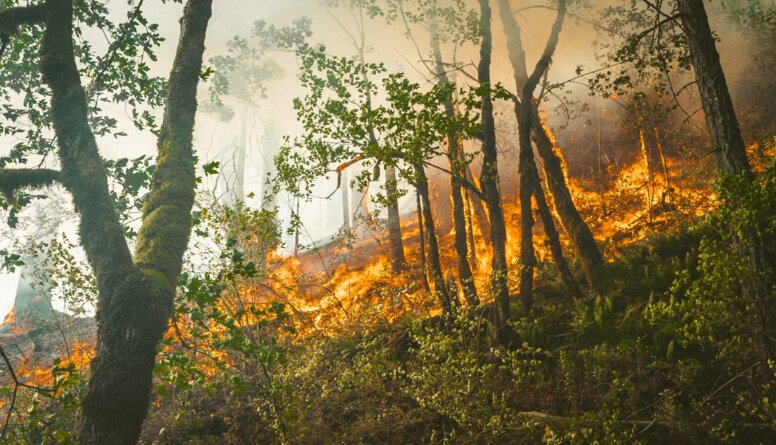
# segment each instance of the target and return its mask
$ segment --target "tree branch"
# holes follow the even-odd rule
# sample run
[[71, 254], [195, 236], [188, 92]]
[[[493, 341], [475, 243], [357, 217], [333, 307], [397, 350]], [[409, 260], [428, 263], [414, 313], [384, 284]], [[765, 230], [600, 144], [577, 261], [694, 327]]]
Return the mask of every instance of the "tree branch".
[[9, 8], [0, 12], [0, 35], [9, 36], [15, 34], [19, 26], [43, 23], [46, 18], [47, 9], [44, 3], [39, 5], [18, 7]]
[[0, 192], [8, 195], [20, 189], [27, 188], [35, 189], [45, 187], [59, 181], [60, 173], [59, 171], [48, 169], [26, 168], [20, 168], [18, 169], [0, 169]]
[[549, 67], [558, 42], [559, 36], [566, 14], [566, 0], [559, 0], [558, 7], [557, 17], [552, 27], [550, 36], [547, 42], [545, 49], [534, 70], [527, 80], [524, 86], [523, 97], [529, 98], [533, 97], [533, 93], [542, 75]]
[[46, 18], [46, 14], [47, 10], [44, 3], [40, 5], [8, 8], [0, 13], [0, 56], [4, 53], [7, 46], [10, 41], [11, 37], [17, 34], [19, 26], [23, 25], [43, 23]]
[[140, 269], [162, 273], [170, 290], [174, 291], [191, 231], [191, 210], [193, 206], [196, 183], [194, 166], [193, 135], [197, 105], [196, 93], [202, 68], [202, 55], [204, 51], [206, 33], [211, 15], [212, 0], [189, 0], [184, 10], [178, 46], [170, 75], [165, 111], [158, 141], [157, 167], [151, 182], [151, 191], [143, 211], [143, 223], [138, 233], [135, 263]]

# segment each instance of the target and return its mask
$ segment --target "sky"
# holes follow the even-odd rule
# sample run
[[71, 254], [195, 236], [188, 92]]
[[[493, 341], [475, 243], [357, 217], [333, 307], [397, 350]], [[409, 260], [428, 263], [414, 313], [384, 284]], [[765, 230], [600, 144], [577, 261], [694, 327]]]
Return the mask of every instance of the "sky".
[[[325, 43], [329, 52], [341, 55], [351, 55], [355, 52], [340, 27], [328, 12], [320, 6], [321, 0], [230, 0], [214, 2], [214, 14], [208, 32], [205, 60], [224, 52], [224, 44], [235, 35], [248, 35], [255, 21], [262, 20], [282, 26], [304, 15], [313, 19], [313, 42]], [[291, 104], [292, 99], [302, 94], [295, 77], [296, 64], [293, 56], [273, 54], [285, 73], [282, 78], [270, 84], [267, 97], [259, 99], [255, 108], [246, 111], [250, 138], [245, 181], [246, 193], [253, 192], [260, 196], [266, 163], [285, 135], [292, 135], [299, 131]], [[369, 21], [366, 31], [368, 43], [372, 48], [367, 56], [367, 60], [384, 62], [390, 70], [405, 71], [408, 77], [423, 82], [418, 53], [410, 40], [406, 39], [402, 28]], [[557, 81], [573, 77], [576, 66], [596, 67], [592, 41], [602, 37], [586, 23], [568, 18], [554, 60], [550, 81]], [[220, 160], [225, 171], [233, 155], [240, 129], [240, 118], [224, 123], [204, 113], [198, 113], [195, 133], [195, 148], [203, 161]], [[146, 0], [144, 7], [148, 18], [159, 25], [166, 40], [158, 51], [158, 61], [151, 66], [154, 73], [164, 76], [169, 71], [178, 36], [182, 5], [156, 0]], [[111, 158], [153, 155], [155, 151], [155, 137], [149, 133], [141, 133], [131, 128], [124, 105], [118, 104], [105, 109], [119, 121], [119, 125], [126, 127], [128, 136], [119, 139], [103, 138], [98, 141], [104, 157]], [[320, 200], [302, 204], [301, 215], [303, 221], [314, 221], [306, 227], [311, 240], [322, 240], [336, 231], [342, 224], [340, 193], [327, 202]], [[554, 11], [534, 9], [519, 13], [530, 68], [544, 46], [549, 26], [554, 18]], [[493, 26], [494, 42], [493, 79], [511, 87], [513, 83], [496, 2], [492, 2], [494, 19]], [[12, 304], [18, 278], [17, 274], [0, 274], [0, 318], [4, 317]], [[734, 57], [741, 57], [734, 38], [726, 38], [721, 45], [724, 61], [735, 77], [746, 63], [735, 63]], [[468, 71], [474, 75], [479, 49], [472, 46], [457, 51], [456, 60], [470, 64]], [[110, 0], [107, 5], [120, 22], [126, 14], [126, 0]], [[336, 179], [319, 183], [319, 188], [327, 194], [336, 189]], [[291, 201], [281, 196], [278, 202], [281, 207], [281, 217], [288, 216]], [[217, 184], [211, 177], [208, 187], [223, 193], [223, 184]], [[348, 15], [334, 12], [340, 20], [347, 25], [353, 21]], [[94, 35], [95, 46], [106, 45], [100, 36]], [[72, 234], [74, 225], [70, 222], [61, 229]], [[409, 209], [413, 198], [407, 197], [402, 206]], [[427, 36], [417, 33], [418, 40], [422, 42]], [[599, 6], [610, 0], [591, 2]], [[248, 202], [255, 205], [259, 202], [255, 199]]]

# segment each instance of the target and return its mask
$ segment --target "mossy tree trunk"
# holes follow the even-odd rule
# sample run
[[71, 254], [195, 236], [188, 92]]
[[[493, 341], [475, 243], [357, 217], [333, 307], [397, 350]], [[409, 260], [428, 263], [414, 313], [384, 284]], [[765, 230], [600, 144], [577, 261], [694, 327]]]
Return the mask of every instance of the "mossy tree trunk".
[[189, 0], [184, 9], [179, 43], [169, 81], [167, 102], [159, 139], [157, 165], [146, 204], [134, 259], [130, 252], [109, 191], [107, 173], [88, 122], [87, 99], [76, 64], [73, 36], [73, 0], [48, 0], [46, 4], [45, 32], [43, 39], [41, 69], [43, 80], [51, 89], [51, 113], [58, 144], [61, 167], [60, 181], [71, 194], [80, 217], [79, 235], [98, 284], [97, 320], [98, 333], [95, 357], [92, 362], [90, 378], [83, 402], [80, 440], [81, 444], [133, 444], [137, 442], [143, 420], [147, 414], [156, 349], [172, 312], [175, 287], [190, 233], [195, 181], [192, 135], [196, 110], [196, 91], [201, 70], [205, 36], [211, 12], [211, 0]]

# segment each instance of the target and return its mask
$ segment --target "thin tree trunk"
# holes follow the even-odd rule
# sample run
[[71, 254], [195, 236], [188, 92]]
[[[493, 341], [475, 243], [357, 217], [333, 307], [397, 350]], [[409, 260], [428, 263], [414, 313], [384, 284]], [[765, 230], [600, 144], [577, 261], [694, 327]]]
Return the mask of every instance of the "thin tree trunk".
[[531, 308], [533, 301], [534, 270], [536, 266], [536, 260], [533, 242], [533, 229], [534, 221], [532, 212], [531, 199], [534, 192], [534, 186], [538, 181], [530, 136], [531, 118], [530, 103], [520, 102], [518, 115], [519, 137], [519, 197], [521, 230], [520, 253], [520, 278], [519, 295], [524, 307]]
[[473, 207], [471, 193], [467, 190], [465, 193], [465, 216], [466, 232], [469, 257], [469, 262], [473, 270], [477, 270], [479, 268], [476, 250], [476, 242], [474, 234]]
[[441, 267], [441, 263], [439, 255], [438, 242], [429, 193], [428, 183], [426, 175], [422, 165], [414, 165], [416, 179], [416, 187], [422, 204], [423, 222], [426, 244], [426, 252], [428, 271], [434, 284], [434, 292], [439, 300], [444, 314], [451, 314], [453, 309], [450, 297]]
[[566, 288], [574, 298], [582, 298], [582, 293], [580, 287], [573, 275], [564, 256], [559, 234], [557, 230], [538, 176], [538, 171], [535, 175], [536, 181], [534, 184], [534, 198], [537, 205], [553, 259], [557, 267]]
[[[477, 223], [485, 245], [491, 245], [491, 235], [490, 237], [491, 230], [488, 216], [483, 205], [483, 201], [479, 196], [475, 196], [470, 199], [471, 208], [476, 218]], [[476, 185], [475, 178], [469, 165], [465, 165], [466, 180], [470, 183]], [[472, 196], [470, 192], [468, 196]]]
[[389, 204], [387, 208], [388, 226], [389, 237], [391, 256], [391, 268], [393, 273], [397, 275], [401, 273], [406, 264], [404, 253], [400, 216], [398, 208], [398, 203], [395, 166], [386, 166], [386, 192], [388, 196]]
[[340, 185], [341, 189], [342, 208], [343, 224], [342, 226], [343, 230], [347, 232], [351, 230], [351, 225], [350, 221], [351, 213], [349, 195], [349, 182], [347, 173], [347, 169], [341, 173]]
[[424, 226], [423, 209], [422, 202], [419, 190], [416, 187], [416, 200], [419, 235], [419, 252], [422, 282], [423, 287], [425, 291], [430, 293], [431, 291], [427, 273], [425, 239]]
[[518, 117], [520, 160], [519, 164], [520, 174], [521, 235], [521, 270], [520, 297], [526, 307], [530, 307], [532, 303], [533, 274], [536, 262], [533, 244], [533, 219], [530, 198], [534, 194], [539, 192], [534, 189], [534, 184], [539, 184], [531, 142], [531, 135], [536, 109], [533, 103], [533, 93], [541, 77], [546, 73], [558, 42], [560, 32], [565, 18], [566, 4], [564, 0], [560, 0], [558, 6], [558, 12], [543, 53], [531, 75], [527, 78], [520, 91], [521, 99], [516, 106], [516, 112]]
[[641, 117], [639, 117], [638, 129], [639, 133], [640, 149], [647, 175], [646, 182], [646, 202], [648, 219], [648, 223], [652, 225], [653, 219], [653, 208], [654, 186], [654, 174], [652, 166], [651, 151], [646, 139]]
[[[483, 160], [480, 182], [488, 209], [491, 243], [493, 251], [492, 259], [491, 286], [496, 301], [498, 313], [498, 335], [501, 341], [508, 341], [509, 331], [507, 322], [510, 318], [509, 290], [507, 284], [506, 231], [499, 186], [499, 178], [496, 142], [495, 125], [492, 100], [488, 87], [482, 95], [482, 115], [481, 119], [483, 135], [483, 142], [482, 146]], [[482, 85], [490, 87], [491, 81], [490, 73], [492, 52], [491, 11], [489, 0], [480, 0], [480, 32], [481, 36], [480, 59], [478, 70], [478, 82]]]
[[669, 168], [668, 170], [667, 160], [665, 156], [661, 141], [660, 133], [657, 127], [653, 127], [653, 131], [656, 143], [656, 148], [660, 159], [662, 172], [664, 177], [664, 181], [665, 193], [669, 193], [671, 188], [670, 183]]
[[[451, 130], [447, 135], [447, 154], [451, 171], [450, 180], [455, 240], [454, 244], [456, 252], [459, 281], [465, 297], [470, 306], [477, 306], [479, 302], [477, 291], [469, 261], [468, 242], [467, 237], [465, 207], [460, 181], [465, 177], [462, 166], [459, 139], [456, 130]], [[436, 66], [436, 74], [440, 85], [448, 84], [449, 80], [446, 74], [436, 26], [432, 23], [431, 28], [431, 44]], [[445, 111], [448, 119], [453, 119], [455, 115], [454, 106], [451, 98], [445, 104]]]
[[[294, 231], [294, 243], [293, 254], [295, 258], [299, 255], [300, 239], [300, 229], [299, 224], [296, 223]], [[296, 197], [295, 214], [298, 216], [300, 213], [300, 197]]]
[[[507, 39], [510, 60], [514, 73], [515, 81], [520, 101], [531, 103], [533, 136], [538, 152], [542, 159], [544, 172], [551, 201], [564, 230], [570, 237], [588, 282], [594, 288], [600, 288], [606, 279], [607, 273], [604, 260], [589, 228], [580, 215], [568, 187], [562, 154], [556, 147], [551, 133], [543, 124], [537, 108], [533, 105], [533, 96], [525, 96], [523, 89], [528, 80], [527, 65], [518, 23], [514, 17], [508, 0], [499, 0], [501, 19]], [[516, 107], [516, 115], [519, 114]]]

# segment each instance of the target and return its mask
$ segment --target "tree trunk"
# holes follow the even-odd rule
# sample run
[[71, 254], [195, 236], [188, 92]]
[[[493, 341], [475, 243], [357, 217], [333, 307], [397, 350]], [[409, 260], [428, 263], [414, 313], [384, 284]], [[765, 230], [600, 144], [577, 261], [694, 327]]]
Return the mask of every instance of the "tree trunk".
[[[607, 273], [604, 260], [589, 228], [582, 218], [577, 209], [568, 186], [562, 154], [556, 147], [551, 133], [543, 124], [537, 108], [532, 103], [533, 109], [532, 124], [537, 150], [542, 159], [544, 171], [552, 204], [564, 230], [570, 237], [581, 264], [587, 280], [592, 288], [600, 288], [606, 279]], [[510, 61], [513, 68], [516, 85], [520, 102], [532, 102], [534, 97], [524, 97], [523, 88], [528, 80], [527, 66], [519, 26], [512, 13], [508, 0], [499, 0], [500, 8], [500, 15], [507, 39]], [[519, 114], [516, 107], [516, 115]]]
[[[747, 157], [745, 146], [716, 47], [715, 40], [709, 25], [707, 15], [702, 0], [677, 0], [682, 25], [689, 46], [707, 125], [718, 170], [724, 174], [742, 175], [750, 179], [755, 179]], [[758, 278], [743, 284], [743, 294], [752, 308], [750, 315], [753, 335], [762, 364], [776, 357], [776, 307], [773, 301], [774, 276], [773, 271], [776, 267], [774, 259], [769, 257], [761, 237], [756, 233], [743, 233], [736, 236], [734, 247], [742, 257], [746, 258]]]
[[706, 120], [718, 169], [723, 173], [734, 174], [743, 173], [751, 177], [751, 169], [746, 153], [745, 146], [716, 47], [715, 39], [710, 28], [703, 0], [677, 0], [682, 26], [686, 36], [690, 51]]
[[536, 262], [532, 237], [533, 215], [532, 217], [530, 199], [533, 194], [539, 192], [532, 187], [539, 182], [531, 142], [531, 135], [536, 108], [533, 103], [533, 95], [540, 78], [545, 75], [556, 48], [565, 17], [567, 3], [563, 0], [559, 0], [557, 16], [552, 28], [544, 50], [532, 73], [526, 78], [525, 82], [519, 89], [520, 100], [516, 106], [519, 130], [519, 141], [520, 197], [522, 230], [521, 245], [521, 271], [520, 294], [521, 299], [526, 306], [530, 307], [532, 300], [533, 275]]
[[48, 10], [41, 54], [41, 70], [44, 81], [52, 90], [51, 113], [59, 147], [63, 185], [72, 193], [76, 209], [81, 216], [79, 234], [98, 283], [97, 321], [98, 339], [87, 390], [83, 399], [80, 443], [85, 444], [136, 444], [148, 407], [157, 344], [166, 328], [172, 310], [175, 287], [191, 227], [190, 214], [194, 199], [195, 175], [191, 142], [196, 108], [196, 93], [204, 48], [204, 38], [211, 12], [211, 0], [190, 0], [186, 6], [181, 24], [181, 36], [169, 83], [168, 98], [159, 139], [159, 155], [149, 197], [143, 212], [143, 223], [139, 234], [135, 262], [131, 257], [108, 187], [106, 171], [93, 134], [88, 126], [87, 101], [75, 61], [73, 43], [73, 0], [49, 0], [46, 4]]
[[416, 187], [416, 200], [419, 235], [419, 255], [421, 271], [422, 284], [425, 291], [430, 293], [431, 291], [427, 273], [426, 256], [424, 225], [423, 210], [422, 202], [419, 190]]
[[[471, 208], [473, 212], [485, 244], [486, 245], [491, 245], [491, 237], [490, 235], [491, 231], [489, 219], [483, 205], [483, 200], [478, 196], [471, 197], [471, 193], [469, 193]], [[469, 165], [465, 165], [466, 180], [471, 184], [476, 185], [474, 176]]]
[[553, 259], [557, 267], [562, 280], [566, 288], [574, 298], [581, 298], [582, 294], [581, 290], [569, 267], [567, 262], [564, 256], [559, 234], [557, 230], [551, 213], [547, 203], [544, 191], [539, 180], [538, 171], [535, 174], [536, 181], [533, 186], [534, 190], [534, 198], [537, 205]]
[[479, 300], [476, 287], [469, 260], [469, 252], [466, 225], [466, 219], [464, 202], [461, 187], [458, 181], [455, 177], [451, 177], [451, 191], [453, 206], [453, 216], [455, 228], [455, 248], [456, 252], [460, 285], [470, 306], [474, 307], [479, 304]]
[[[588, 284], [594, 289], [600, 290], [604, 288], [608, 279], [608, 273], [604, 259], [589, 227], [583, 219], [575, 205], [570, 191], [566, 183], [563, 162], [556, 148], [551, 135], [539, 120], [539, 124], [534, 124], [533, 133], [536, 141], [537, 150], [542, 159], [546, 180], [551, 197], [551, 201], [563, 228], [571, 240]], [[534, 106], [534, 118], [539, 119]]]
[[[480, 182], [488, 209], [491, 242], [493, 251], [492, 260], [491, 284], [493, 294], [496, 300], [498, 313], [498, 336], [502, 341], [506, 341], [509, 333], [507, 322], [510, 317], [509, 292], [507, 284], [506, 237], [505, 223], [500, 194], [495, 127], [492, 99], [488, 87], [482, 95], [482, 115], [481, 120], [483, 135], [483, 142], [482, 146], [483, 160]], [[481, 85], [489, 87], [491, 82], [490, 72], [492, 52], [491, 11], [489, 0], [480, 0], [480, 32], [481, 36], [480, 59], [478, 70], [478, 81]]]
[[401, 273], [406, 264], [404, 252], [400, 218], [398, 207], [398, 203], [395, 166], [386, 166], [386, 192], [388, 196], [389, 204], [387, 208], [388, 228], [391, 257], [391, 268], [393, 273], [397, 275]]
[[[459, 281], [465, 297], [470, 306], [474, 307], [480, 304], [469, 260], [469, 249], [467, 237], [465, 206], [462, 192], [461, 181], [465, 176], [461, 159], [461, 147], [458, 134], [453, 128], [447, 135], [447, 154], [451, 173], [450, 177], [452, 206], [455, 237], [454, 245], [456, 252]], [[441, 51], [439, 38], [436, 26], [432, 22], [431, 27], [431, 44], [435, 62], [436, 74], [440, 85], [448, 84], [449, 80], [446, 73]], [[447, 118], [452, 120], [456, 116], [452, 98], [445, 103], [445, 110]]]
[[520, 255], [520, 280], [519, 293], [520, 299], [524, 306], [530, 309], [533, 302], [534, 271], [536, 266], [536, 261], [533, 242], [533, 228], [534, 222], [531, 203], [531, 198], [534, 193], [534, 185], [539, 182], [531, 142], [531, 106], [530, 102], [521, 101], [518, 106], [519, 148], [519, 195], [521, 230]]
[[476, 249], [476, 242], [474, 234], [473, 210], [473, 206], [471, 194], [467, 189], [465, 192], [465, 202], [466, 206], [465, 211], [465, 215], [466, 233], [468, 246], [469, 262], [473, 270], [477, 270], [479, 266], [478, 263]]
[[422, 203], [423, 221], [426, 245], [426, 252], [428, 271], [434, 284], [434, 292], [439, 300], [444, 314], [452, 314], [452, 306], [449, 294], [442, 270], [440, 261], [436, 231], [429, 193], [427, 178], [423, 166], [418, 164], [414, 165], [416, 187]]

